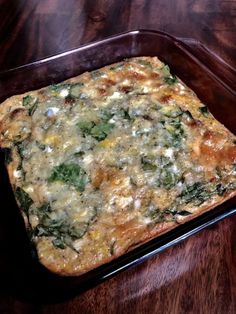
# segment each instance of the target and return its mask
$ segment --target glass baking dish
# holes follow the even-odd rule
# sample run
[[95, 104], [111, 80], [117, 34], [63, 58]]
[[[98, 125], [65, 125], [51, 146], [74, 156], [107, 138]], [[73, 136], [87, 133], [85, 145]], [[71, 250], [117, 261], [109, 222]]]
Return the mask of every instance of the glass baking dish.
[[[147, 30], [138, 30], [121, 34], [93, 43], [86, 45], [70, 51], [12, 69], [0, 73], [0, 102], [12, 95], [21, 93], [61, 81], [89, 70], [93, 70], [129, 57], [138, 56], [157, 56], [170, 66], [172, 72], [179, 76], [189, 87], [193, 89], [201, 100], [208, 106], [215, 117], [234, 133], [236, 133], [236, 110], [235, 103], [236, 93], [234, 89], [236, 81], [236, 71], [228, 65], [216, 55], [203, 46], [200, 42], [191, 39], [175, 38], [162, 32]], [[34, 256], [33, 251], [28, 239], [23, 222], [15, 201], [1, 155], [0, 170], [0, 195], [2, 211], [0, 225], [0, 279], [5, 291], [7, 289], [18, 298], [29, 301], [50, 302], [61, 301], [95, 285], [127, 268], [137, 264], [209, 226], [236, 212], [236, 197], [210, 211], [136, 248], [115, 260], [78, 277], [61, 277], [51, 273], [42, 266]]]

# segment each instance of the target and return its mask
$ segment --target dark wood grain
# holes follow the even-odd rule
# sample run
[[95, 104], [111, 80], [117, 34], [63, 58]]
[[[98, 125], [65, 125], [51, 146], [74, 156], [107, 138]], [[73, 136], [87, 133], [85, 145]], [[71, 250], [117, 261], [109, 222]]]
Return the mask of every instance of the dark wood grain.
[[37, 60], [78, 46], [82, 44], [106, 37], [127, 30], [140, 28], [159, 29], [180, 37], [189, 37], [198, 39], [232, 65], [236, 66], [236, 38], [235, 34], [236, 24], [236, 1], [208, 0], [158, 0], [132, 0], [121, 1], [109, 0], [101, 0], [97, 1], [89, 0], [40, 0], [20, 0], [0, 0], [0, 45], [1, 49], [0, 70], [5, 69]]
[[[108, 0], [93, 1], [89, 0], [31, 0], [26, 1], [0, 0], [0, 71], [30, 62], [64, 51], [69, 50], [80, 45], [124, 31], [137, 28], [147, 28], [163, 30], [179, 37], [191, 37], [201, 41], [220, 56], [232, 66], [236, 68], [236, 1], [206, 0], [156, 0], [128, 0], [124, 1]], [[43, 305], [28, 304], [18, 300], [5, 291], [0, 279], [0, 313], [46, 313], [64, 313], [68, 314], [77, 313], [210, 313], [236, 313], [236, 217], [231, 217], [206, 230], [140, 265], [124, 272], [75, 298], [61, 304]]]

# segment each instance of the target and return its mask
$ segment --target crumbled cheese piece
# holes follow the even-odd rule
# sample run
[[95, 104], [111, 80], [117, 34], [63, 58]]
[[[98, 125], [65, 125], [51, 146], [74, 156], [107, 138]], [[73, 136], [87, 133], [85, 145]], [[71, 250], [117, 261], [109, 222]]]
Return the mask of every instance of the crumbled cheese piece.
[[48, 118], [49, 116], [49, 118], [55, 115], [59, 112], [60, 109], [56, 107], [51, 107], [47, 109], [46, 114]]
[[64, 98], [68, 96], [69, 94], [69, 93], [68, 89], [62, 89], [59, 94], [60, 96], [60, 97]]
[[166, 157], [172, 158], [174, 153], [174, 152], [173, 148], [167, 148], [165, 151], [164, 156], [165, 154], [165, 158]]
[[134, 202], [134, 205], [135, 209], [139, 209], [141, 206], [141, 200], [140, 199], [136, 199]]
[[108, 98], [113, 99], [119, 99], [121, 97], [121, 93], [119, 92], [115, 92]]
[[19, 170], [14, 170], [13, 172], [13, 176], [17, 178], [20, 178], [22, 176], [22, 172]]

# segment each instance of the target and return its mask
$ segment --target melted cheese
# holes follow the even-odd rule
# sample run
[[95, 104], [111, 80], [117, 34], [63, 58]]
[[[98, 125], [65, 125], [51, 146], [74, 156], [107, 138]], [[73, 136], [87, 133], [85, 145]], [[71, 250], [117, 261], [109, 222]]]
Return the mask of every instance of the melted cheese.
[[39, 257], [43, 264], [50, 269], [61, 274], [80, 274], [108, 261], [128, 250], [133, 246], [143, 242], [212, 207], [235, 193], [236, 185], [235, 172], [236, 156], [235, 137], [214, 118], [191, 90], [182, 82], [170, 73], [168, 68], [156, 58], [141, 57], [132, 59], [94, 71], [46, 88], [11, 98], [1, 105], [1, 146], [14, 147], [13, 161], [8, 165], [18, 202], [28, 218]]

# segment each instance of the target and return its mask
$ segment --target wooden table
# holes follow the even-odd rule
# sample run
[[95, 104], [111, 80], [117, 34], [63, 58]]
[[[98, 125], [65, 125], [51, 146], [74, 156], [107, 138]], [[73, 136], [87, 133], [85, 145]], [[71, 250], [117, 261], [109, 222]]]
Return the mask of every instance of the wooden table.
[[[128, 0], [124, 1], [108, 0], [93, 1], [89, 0], [30, 0], [26, 1], [0, 0], [0, 70], [11, 68], [23, 64], [76, 47], [82, 44], [106, 37], [113, 34], [132, 29], [142, 28], [159, 29], [180, 37], [190, 37], [200, 40], [232, 66], [236, 68], [236, 1], [208, 0], [196, 0], [191, 1], [183, 0]], [[0, 313], [64, 313], [211, 313], [236, 313], [236, 215], [219, 223], [140, 265], [126, 271], [75, 298], [61, 304], [43, 305], [27, 304], [14, 298], [6, 293], [0, 282]]]

